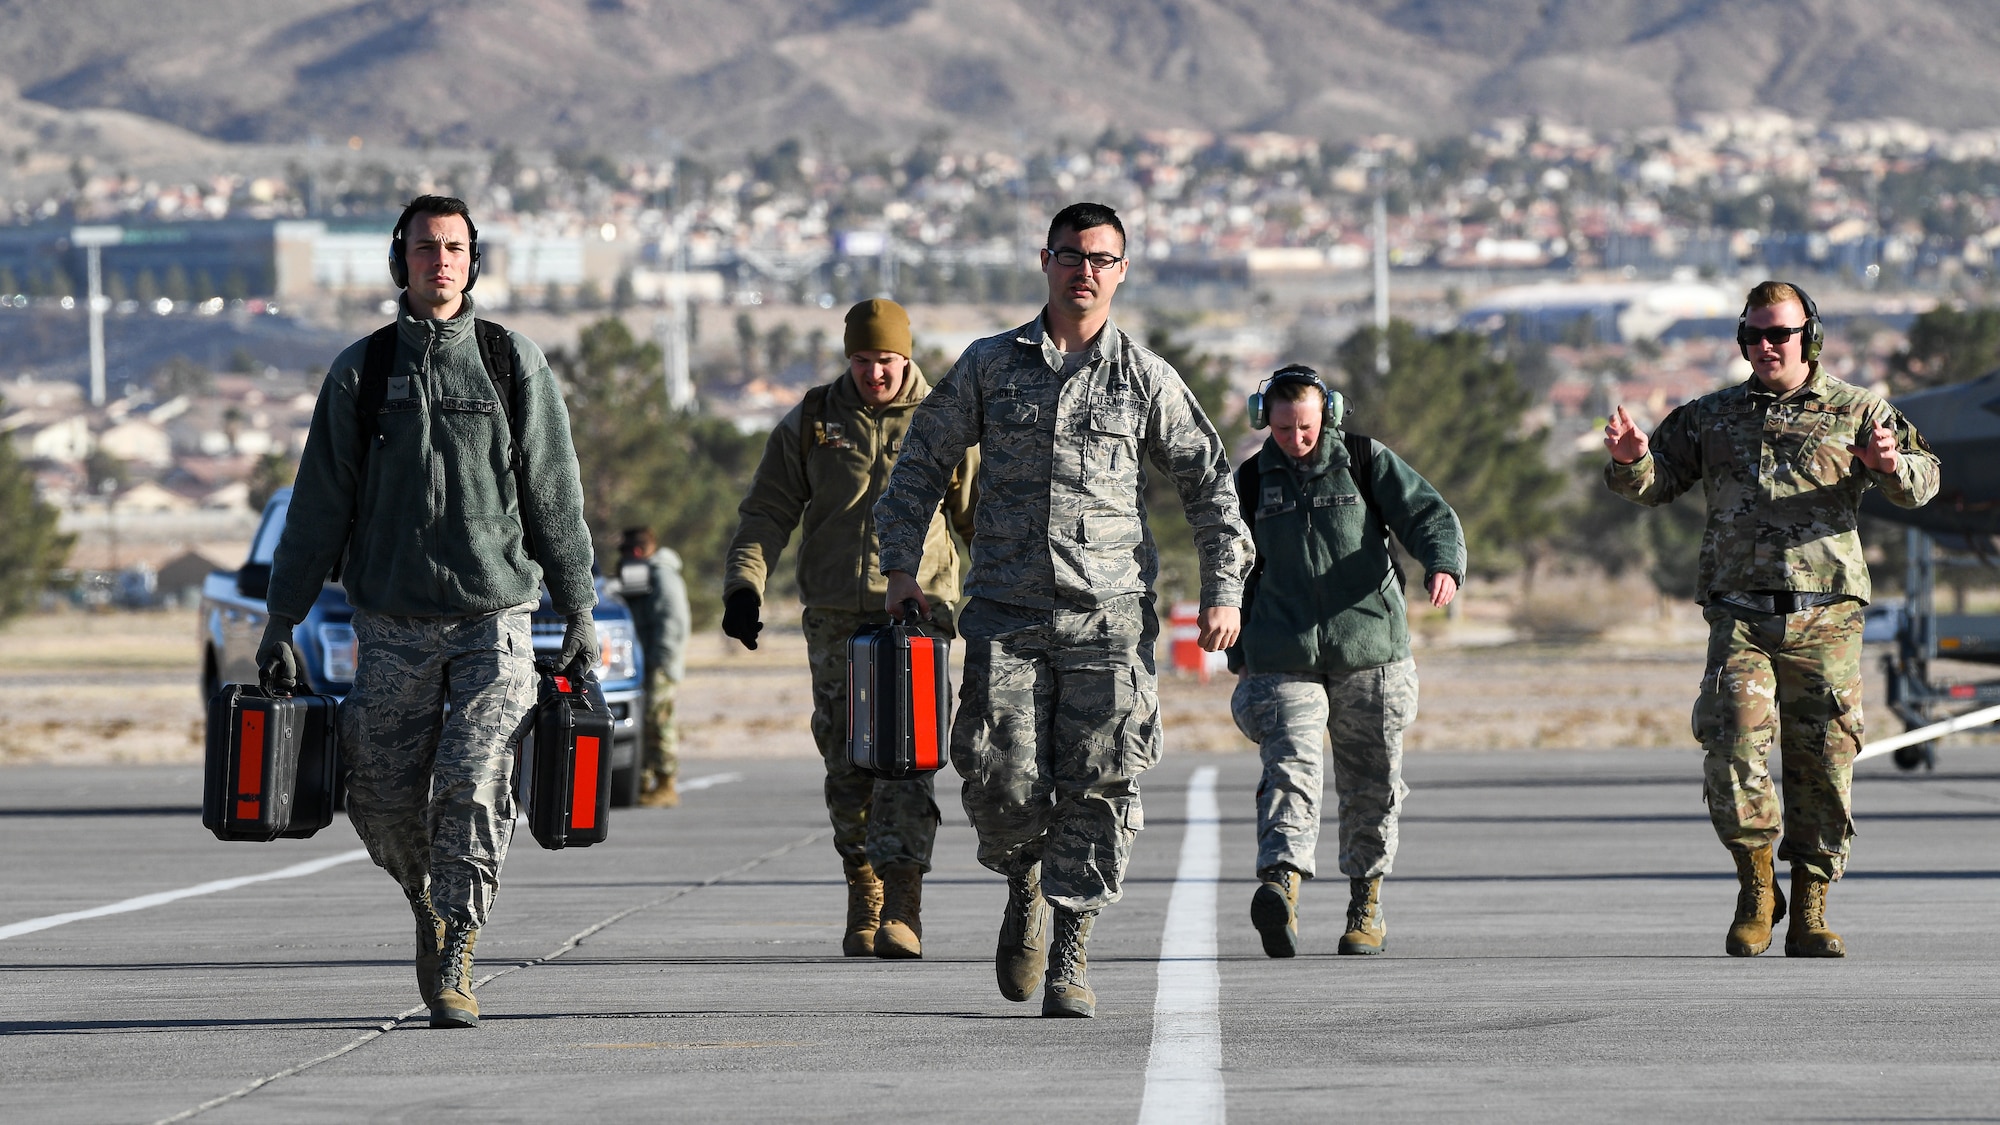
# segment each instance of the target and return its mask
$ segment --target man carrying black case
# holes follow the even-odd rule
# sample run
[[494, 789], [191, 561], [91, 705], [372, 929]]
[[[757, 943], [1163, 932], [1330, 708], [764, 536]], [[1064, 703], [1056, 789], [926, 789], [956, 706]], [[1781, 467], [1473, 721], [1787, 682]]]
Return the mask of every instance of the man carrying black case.
[[396, 225], [389, 246], [390, 275], [405, 291], [396, 324], [342, 351], [321, 388], [269, 584], [270, 619], [257, 659], [266, 686], [283, 693], [299, 680], [300, 658], [290, 638], [336, 564], [355, 612], [358, 671], [338, 715], [349, 815], [371, 855], [401, 886], [416, 919], [416, 974], [435, 1027], [476, 1027], [472, 950], [490, 909], [514, 822], [513, 750], [537, 694], [529, 616], [543, 583], [568, 623], [558, 663], [572, 671], [597, 665], [592, 556], [566, 410], [542, 352], [525, 337], [474, 317], [470, 296], [479, 268], [477, 233], [462, 200], [424, 195], [411, 202]]

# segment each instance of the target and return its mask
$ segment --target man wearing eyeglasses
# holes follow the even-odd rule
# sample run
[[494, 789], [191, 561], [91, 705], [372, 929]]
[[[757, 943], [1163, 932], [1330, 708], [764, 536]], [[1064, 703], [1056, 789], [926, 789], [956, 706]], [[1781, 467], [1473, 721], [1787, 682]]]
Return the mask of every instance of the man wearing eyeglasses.
[[874, 507], [889, 608], [924, 596], [915, 579], [927, 526], [965, 449], [981, 447], [971, 567], [959, 623], [967, 657], [951, 751], [983, 865], [1008, 877], [1009, 892], [996, 951], [996, 975], [1003, 996], [1025, 1002], [1042, 983], [1044, 1016], [1088, 1017], [1095, 1013], [1084, 951], [1097, 912], [1118, 899], [1134, 836], [1143, 824], [1137, 777], [1159, 759], [1160, 732], [1153, 652], [1158, 629], [1151, 587], [1159, 566], [1142, 499], [1142, 459], [1173, 480], [1194, 531], [1201, 572], [1200, 643], [1211, 652], [1233, 644], [1252, 550], [1240, 518], [1224, 444], [1175, 370], [1110, 323], [1110, 303], [1128, 268], [1123, 227], [1113, 210], [1086, 202], [1057, 213], [1040, 256], [1049, 302], [1033, 323], [974, 343], [917, 411], [886, 492]]
[[[1740, 894], [1724, 948], [1732, 956], [1754, 956], [1766, 950], [1788, 907], [1773, 878], [1774, 855], [1792, 863], [1787, 957], [1843, 957], [1844, 942], [1825, 922], [1826, 890], [1842, 874], [1852, 833], [1850, 793], [1852, 763], [1862, 743], [1861, 614], [1872, 590], [1857, 530], [1858, 504], [1871, 487], [1901, 507], [1918, 508], [1938, 491], [1938, 462], [1908, 419], [1877, 396], [1824, 373], [1817, 361], [1824, 334], [1816, 306], [1801, 288], [1768, 280], [1749, 291], [1736, 342], [1753, 369], [1751, 378], [1678, 407], [1647, 437], [1620, 406], [1606, 426], [1607, 482], [1615, 493], [1648, 507], [1665, 504], [1701, 483], [1709, 512], [1699, 558], [1699, 587], [1711, 638], [1692, 726], [1704, 749], [1704, 793], [1714, 827], [1736, 862]], [[1773, 788], [1768, 761], [1774, 745], [1780, 749], [1784, 805]]]

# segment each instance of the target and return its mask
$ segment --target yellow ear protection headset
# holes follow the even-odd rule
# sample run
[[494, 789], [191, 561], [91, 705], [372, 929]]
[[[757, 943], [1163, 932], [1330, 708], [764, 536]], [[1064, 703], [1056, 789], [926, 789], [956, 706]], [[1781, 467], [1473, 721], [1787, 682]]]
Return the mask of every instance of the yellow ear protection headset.
[[[409, 274], [406, 258], [406, 231], [409, 223], [418, 213], [437, 213], [418, 206], [420, 199], [407, 206], [394, 227], [389, 254], [389, 269], [394, 284], [400, 289], [407, 289]], [[470, 262], [465, 283], [461, 292], [471, 292], [479, 275], [481, 258], [478, 242], [478, 232], [469, 215], [463, 215], [468, 229]]]
[[1262, 383], [1258, 391], [1248, 396], [1248, 412], [1250, 425], [1260, 430], [1269, 426], [1267, 394], [1274, 387], [1288, 383], [1308, 385], [1317, 388], [1321, 393], [1324, 406], [1324, 428], [1329, 430], [1338, 429], [1344, 416], [1345, 405], [1344, 398], [1339, 392], [1329, 388], [1314, 369], [1301, 364], [1293, 364], [1280, 369]]
[[[1808, 363], [1815, 361], [1821, 352], [1824, 341], [1824, 328], [1816, 304], [1804, 289], [1795, 284], [1786, 282], [1797, 295], [1807, 317], [1803, 330], [1802, 357]], [[1772, 329], [1758, 330], [1747, 326], [1747, 316], [1751, 308], [1747, 301], [1737, 322], [1736, 339], [1741, 354], [1747, 361], [1750, 356], [1750, 349]]]

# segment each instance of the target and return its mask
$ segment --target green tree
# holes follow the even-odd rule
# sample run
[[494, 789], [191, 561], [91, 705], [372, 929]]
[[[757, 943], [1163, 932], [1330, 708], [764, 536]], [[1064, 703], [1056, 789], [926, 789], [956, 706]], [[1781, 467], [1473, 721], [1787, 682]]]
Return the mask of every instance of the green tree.
[[734, 325], [739, 357], [741, 381], [746, 382], [752, 379], [759, 336], [753, 320], [747, 312], [740, 312], [735, 319]]
[[248, 493], [247, 502], [251, 511], [260, 512], [273, 494], [278, 490], [293, 484], [298, 467], [283, 451], [273, 450], [261, 455], [254, 464], [248, 478]]
[[1942, 305], [1917, 317], [1909, 329], [1907, 346], [1892, 357], [1889, 365], [1892, 385], [1897, 392], [1970, 381], [2000, 367], [2000, 308], [1979, 308], [1960, 310]]
[[19, 460], [11, 441], [0, 436], [0, 527], [6, 530], [0, 534], [0, 622], [19, 614], [47, 587], [53, 574], [64, 566], [75, 537], [57, 532], [59, 512], [37, 496], [33, 476]]
[[1642, 568], [1662, 596], [1691, 601], [1698, 593], [1698, 551], [1706, 520], [1704, 493], [1698, 486], [1665, 506], [1651, 507], [1634, 504], [1610, 491], [1603, 480], [1604, 455], [1592, 454], [1579, 457], [1574, 468], [1578, 496], [1563, 518], [1557, 546], [1574, 557], [1591, 560], [1615, 578], [1634, 568]]
[[1382, 441], [1437, 488], [1460, 516], [1473, 572], [1498, 575], [1532, 567], [1547, 550], [1561, 515], [1559, 502], [1567, 477], [1543, 458], [1546, 433], [1524, 430], [1523, 416], [1533, 401], [1508, 361], [1494, 357], [1483, 337], [1458, 331], [1425, 338], [1407, 321], [1394, 320], [1388, 328], [1389, 373], [1376, 373], [1377, 330], [1370, 326], [1354, 333], [1337, 350], [1349, 401], [1347, 428]]
[[[176, 355], [154, 371], [150, 380], [154, 388], [164, 399], [184, 394], [199, 398], [213, 391], [214, 377], [207, 369], [183, 355]], [[239, 347], [237, 353], [246, 360], [251, 360], [250, 353]]]
[[562, 381], [582, 477], [586, 518], [600, 557], [611, 557], [622, 528], [646, 524], [683, 557], [695, 623], [702, 626], [720, 617], [722, 573], [727, 544], [736, 527], [736, 508], [746, 491], [766, 437], [742, 434], [728, 420], [666, 410], [663, 386], [663, 358], [657, 344], [637, 341], [616, 317], [596, 321], [581, 332], [576, 350], [553, 352], [550, 363]]
[[130, 481], [131, 476], [128, 464], [116, 456], [100, 448], [92, 451], [86, 458], [84, 464], [88, 486], [92, 493], [98, 494], [120, 490]]

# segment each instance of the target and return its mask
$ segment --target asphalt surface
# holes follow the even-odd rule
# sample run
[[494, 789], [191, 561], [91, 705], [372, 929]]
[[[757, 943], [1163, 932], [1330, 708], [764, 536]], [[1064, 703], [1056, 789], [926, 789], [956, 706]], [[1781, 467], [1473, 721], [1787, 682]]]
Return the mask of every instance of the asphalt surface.
[[[54, 1122], [242, 1122], [845, 1121], [1138, 1120], [1146, 1088], [1163, 930], [1182, 855], [1191, 772], [1219, 768], [1216, 1026], [1227, 1115], [1237, 1120], [2000, 1121], [2000, 759], [1969, 749], [1914, 777], [1872, 761], [1859, 770], [1856, 856], [1829, 912], [1851, 951], [1841, 962], [1722, 955], [1735, 883], [1701, 809], [1696, 752], [1413, 754], [1402, 855], [1385, 891], [1390, 951], [1380, 958], [1334, 957], [1345, 897], [1329, 823], [1321, 852], [1327, 877], [1305, 887], [1301, 957], [1269, 961], [1248, 924], [1256, 763], [1250, 755], [1180, 755], [1145, 778], [1147, 818], [1124, 901], [1105, 912], [1089, 952], [1101, 1012], [1095, 1021], [1047, 1021], [996, 994], [990, 958], [1005, 885], [974, 862], [972, 836], [948, 791], [936, 870], [925, 884], [925, 960], [894, 963], [838, 957], [843, 892], [824, 822], [816, 762], [693, 763], [684, 777], [710, 780], [675, 810], [620, 810], [606, 846], [550, 854], [518, 832], [492, 923], [480, 939], [482, 1027], [435, 1032], [416, 1014], [408, 916], [390, 882], [365, 859], [0, 938], [0, 1121]], [[358, 846], [344, 819], [312, 841], [224, 845], [200, 829], [198, 768], [14, 768], [0, 774], [0, 934], [8, 925], [341, 855]]]

